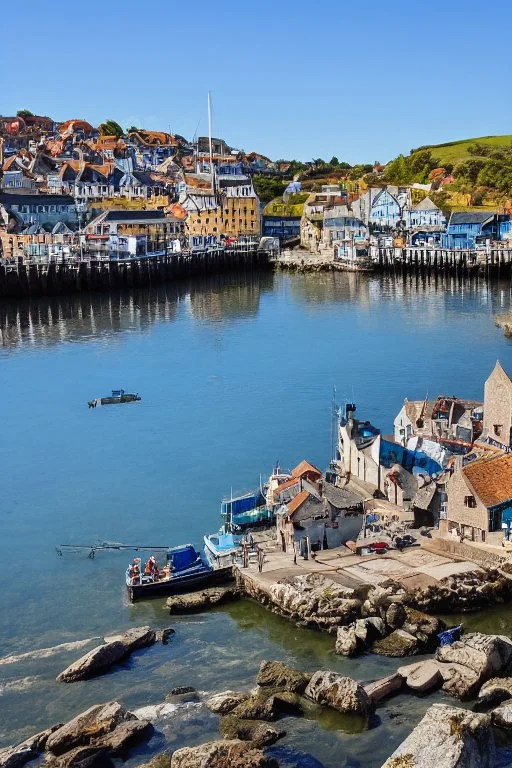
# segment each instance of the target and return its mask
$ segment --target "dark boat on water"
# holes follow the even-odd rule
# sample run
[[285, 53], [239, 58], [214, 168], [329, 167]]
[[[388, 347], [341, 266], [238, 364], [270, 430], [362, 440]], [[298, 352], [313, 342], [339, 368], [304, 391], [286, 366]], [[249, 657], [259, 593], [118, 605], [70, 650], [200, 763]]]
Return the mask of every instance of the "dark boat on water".
[[[141, 559], [136, 557], [126, 571], [126, 584], [130, 600], [134, 601], [148, 597], [155, 597], [186, 592], [227, 581], [232, 578], [232, 568], [215, 568], [190, 544], [168, 548], [166, 555], [166, 562], [161, 571], [155, 570], [151, 573], [143, 572]], [[134, 566], [139, 570], [134, 576]]]
[[88, 401], [89, 408], [93, 408], [104, 405], [140, 401], [141, 397], [137, 394], [131, 393], [127, 393], [122, 389], [117, 390], [112, 390], [111, 396], [98, 398]]

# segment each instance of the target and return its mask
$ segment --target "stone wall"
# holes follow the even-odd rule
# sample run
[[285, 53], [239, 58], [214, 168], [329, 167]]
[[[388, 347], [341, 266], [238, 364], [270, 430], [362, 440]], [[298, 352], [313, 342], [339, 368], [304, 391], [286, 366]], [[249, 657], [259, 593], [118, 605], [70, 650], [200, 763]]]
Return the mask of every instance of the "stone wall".
[[476, 507], [472, 508], [465, 505], [465, 498], [468, 496], [473, 496], [473, 492], [468, 485], [464, 476], [462, 469], [457, 469], [451, 477], [447, 481], [446, 486], [448, 497], [447, 519], [449, 528], [462, 525], [475, 529], [475, 540], [482, 541], [481, 533], [488, 530], [488, 510], [476, 496]]
[[484, 434], [508, 447], [510, 443], [512, 424], [512, 382], [498, 361], [491, 374], [485, 383], [484, 390], [484, 417], [483, 424]]
[[437, 538], [430, 542], [423, 542], [423, 548], [429, 551], [434, 551], [438, 553], [445, 553], [477, 564], [487, 568], [497, 568], [508, 562], [508, 558], [497, 553], [490, 552], [485, 549], [473, 546], [469, 544], [452, 539], [446, 538]]

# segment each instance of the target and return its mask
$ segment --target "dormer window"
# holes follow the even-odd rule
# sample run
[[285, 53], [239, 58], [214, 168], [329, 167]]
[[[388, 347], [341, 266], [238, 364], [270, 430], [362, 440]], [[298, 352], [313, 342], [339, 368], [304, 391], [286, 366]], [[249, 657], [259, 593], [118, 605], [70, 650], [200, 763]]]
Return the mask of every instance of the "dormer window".
[[464, 503], [466, 507], [471, 508], [476, 508], [476, 501], [475, 497], [471, 495], [467, 495], [464, 499]]

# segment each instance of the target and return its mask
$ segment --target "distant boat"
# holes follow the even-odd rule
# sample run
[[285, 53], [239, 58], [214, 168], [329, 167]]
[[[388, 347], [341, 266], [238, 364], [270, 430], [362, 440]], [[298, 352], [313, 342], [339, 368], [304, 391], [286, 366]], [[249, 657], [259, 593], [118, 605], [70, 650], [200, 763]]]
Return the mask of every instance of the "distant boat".
[[111, 396], [109, 396], [98, 398], [88, 401], [89, 408], [93, 408], [104, 405], [140, 401], [141, 397], [139, 394], [127, 393], [122, 389], [117, 390], [112, 390]]
[[[166, 564], [158, 573], [146, 574], [143, 570], [141, 558], [135, 558], [127, 568], [125, 577], [127, 590], [131, 601], [147, 597], [155, 597], [193, 591], [197, 589], [226, 581], [233, 577], [231, 568], [215, 568], [190, 544], [168, 548], [166, 555]], [[137, 566], [139, 573], [133, 576], [133, 565]]]

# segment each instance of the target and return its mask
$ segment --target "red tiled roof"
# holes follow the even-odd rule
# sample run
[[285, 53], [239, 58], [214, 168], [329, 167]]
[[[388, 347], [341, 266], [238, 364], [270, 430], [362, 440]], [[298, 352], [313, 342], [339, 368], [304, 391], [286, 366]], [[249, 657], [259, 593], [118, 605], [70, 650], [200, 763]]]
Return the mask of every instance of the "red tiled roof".
[[279, 495], [281, 491], [290, 488], [299, 483], [299, 477], [292, 477], [292, 478], [278, 485], [274, 490], [274, 496]]
[[462, 470], [475, 493], [486, 507], [491, 507], [512, 498], [512, 453], [490, 459], [482, 459], [469, 464]]
[[311, 472], [321, 477], [322, 473], [319, 469], [305, 460], [303, 460], [291, 471], [292, 477], [300, 477], [308, 472]]
[[309, 497], [310, 495], [307, 491], [303, 490], [292, 499], [287, 505], [288, 514], [291, 518], [293, 515], [302, 505]]

